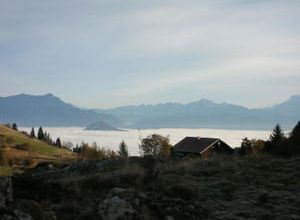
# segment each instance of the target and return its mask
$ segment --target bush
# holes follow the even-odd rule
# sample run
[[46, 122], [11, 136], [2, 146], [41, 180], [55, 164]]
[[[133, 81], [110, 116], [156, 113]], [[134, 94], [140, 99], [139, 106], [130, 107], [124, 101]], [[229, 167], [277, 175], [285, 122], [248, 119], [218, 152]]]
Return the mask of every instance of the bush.
[[184, 199], [185, 200], [190, 200], [196, 198], [198, 194], [194, 188], [187, 184], [177, 184], [168, 188], [166, 194], [171, 197]]
[[28, 158], [24, 159], [23, 164], [27, 166], [30, 166], [34, 164], [35, 162], [35, 160], [33, 158], [29, 156]]
[[155, 172], [155, 169], [157, 162], [156, 158], [155, 158], [151, 156], [144, 156], [141, 161], [141, 166], [145, 169], [146, 173], [146, 178], [147, 178], [151, 179], [156, 177], [157, 172]]
[[9, 144], [13, 144], [15, 142], [14, 138], [10, 137], [7, 137], [6, 139], [6, 143]]
[[21, 150], [28, 151], [30, 148], [30, 144], [28, 143], [24, 143], [22, 144], [17, 144], [15, 147], [16, 149]]
[[113, 159], [117, 158], [117, 155], [115, 151], [98, 147], [96, 143], [92, 143], [94, 144], [91, 146], [89, 144], [83, 143], [81, 147], [80, 148], [80, 155], [81, 159], [88, 160], [96, 160], [109, 159]]
[[0, 149], [0, 165], [5, 166], [7, 166], [9, 163], [7, 156], [4, 149]]
[[4, 135], [0, 135], [0, 147], [6, 144], [6, 137], [5, 139]]

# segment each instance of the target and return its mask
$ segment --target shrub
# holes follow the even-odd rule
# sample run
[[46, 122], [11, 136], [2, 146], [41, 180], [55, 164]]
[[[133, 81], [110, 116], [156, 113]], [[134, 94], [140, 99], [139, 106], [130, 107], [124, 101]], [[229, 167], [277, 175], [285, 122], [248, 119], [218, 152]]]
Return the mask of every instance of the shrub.
[[0, 165], [5, 166], [7, 166], [9, 163], [6, 153], [4, 149], [0, 149]]
[[89, 144], [83, 143], [82, 142], [82, 146], [80, 148], [80, 155], [81, 159], [88, 160], [94, 160], [109, 159], [113, 159], [117, 158], [117, 155], [115, 151], [98, 147], [96, 143], [93, 143], [91, 147]]
[[23, 164], [27, 166], [30, 166], [34, 164], [35, 162], [35, 161], [30, 155], [29, 157], [23, 160]]
[[152, 179], [153, 178], [157, 176], [157, 172], [155, 172], [156, 160], [156, 158], [149, 156], [144, 156], [141, 161], [141, 166], [145, 169], [146, 173], [146, 178]]
[[9, 144], [13, 144], [15, 142], [14, 138], [10, 137], [7, 137], [6, 139], [6, 143]]
[[5, 139], [4, 135], [0, 135], [0, 147], [6, 144], [6, 137]]
[[166, 194], [171, 197], [184, 199], [185, 200], [190, 200], [196, 198], [198, 194], [195, 189], [188, 184], [175, 184], [177, 185], [172, 185], [172, 186], [168, 188]]
[[28, 143], [25, 143], [21, 144], [17, 144], [15, 147], [16, 149], [28, 151], [30, 148], [30, 144]]

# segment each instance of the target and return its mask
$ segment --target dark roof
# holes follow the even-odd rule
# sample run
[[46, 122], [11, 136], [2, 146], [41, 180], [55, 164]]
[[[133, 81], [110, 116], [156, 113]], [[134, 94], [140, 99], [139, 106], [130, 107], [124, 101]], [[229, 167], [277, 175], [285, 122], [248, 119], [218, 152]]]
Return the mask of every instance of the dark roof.
[[196, 153], [200, 153], [208, 147], [210, 146], [217, 141], [221, 139], [212, 138], [208, 138], [192, 137], [186, 137], [175, 145], [174, 147], [175, 151], [179, 152]]

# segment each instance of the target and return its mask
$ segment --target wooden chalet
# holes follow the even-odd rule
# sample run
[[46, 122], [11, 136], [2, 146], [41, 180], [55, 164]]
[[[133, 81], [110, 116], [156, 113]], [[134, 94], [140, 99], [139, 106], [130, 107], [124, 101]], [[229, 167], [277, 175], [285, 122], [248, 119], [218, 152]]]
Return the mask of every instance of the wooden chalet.
[[223, 141], [219, 139], [213, 138], [190, 137], [189, 137], [186, 137], [175, 145], [174, 146], [173, 150], [175, 154], [175, 155], [184, 157], [187, 156], [200, 156], [206, 158], [210, 157], [217, 153], [224, 154], [229, 154], [233, 153], [233, 149], [227, 144]]

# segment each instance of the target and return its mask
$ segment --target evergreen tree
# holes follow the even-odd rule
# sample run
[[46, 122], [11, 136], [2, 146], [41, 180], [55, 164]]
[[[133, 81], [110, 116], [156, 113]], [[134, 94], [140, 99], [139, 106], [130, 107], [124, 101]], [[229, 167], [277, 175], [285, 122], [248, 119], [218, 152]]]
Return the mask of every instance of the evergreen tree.
[[16, 123], [13, 123], [12, 128], [14, 130], [18, 131], [18, 128]]
[[32, 127], [30, 135], [32, 138], [36, 138], [35, 131], [33, 127]]
[[269, 140], [271, 144], [272, 145], [276, 145], [285, 141], [286, 139], [286, 137], [279, 124], [277, 124], [273, 130], [272, 134], [270, 136]]
[[300, 121], [299, 121], [292, 131], [290, 135], [290, 140], [294, 142], [295, 143], [300, 144]]
[[38, 139], [40, 140], [44, 140], [45, 138], [45, 137], [42, 127], [39, 127], [38, 134]]
[[57, 147], [61, 147], [62, 145], [61, 146], [61, 141], [59, 137], [58, 137], [55, 144]]
[[299, 121], [290, 134], [288, 141], [287, 149], [289, 156], [299, 155], [300, 153], [300, 121]]
[[48, 141], [48, 135], [46, 131], [44, 133], [44, 140], [47, 141]]
[[125, 142], [123, 141], [122, 141], [119, 146], [119, 148], [118, 153], [119, 157], [124, 158], [128, 158], [129, 154], [128, 152], [128, 148]]

